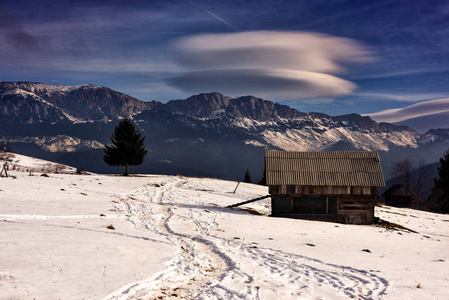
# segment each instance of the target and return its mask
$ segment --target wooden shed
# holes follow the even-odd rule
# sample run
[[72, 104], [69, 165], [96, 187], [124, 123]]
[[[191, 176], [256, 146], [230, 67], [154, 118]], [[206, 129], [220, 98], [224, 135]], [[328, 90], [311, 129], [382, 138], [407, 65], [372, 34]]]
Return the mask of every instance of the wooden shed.
[[377, 152], [367, 151], [306, 152], [295, 152], [266, 150], [265, 155], [266, 178], [271, 196], [272, 216], [331, 221], [354, 224], [371, 224], [374, 219], [374, 206], [380, 187], [385, 185], [379, 157]]
[[392, 186], [382, 194], [382, 197], [384, 197], [386, 205], [398, 207], [409, 207], [409, 209], [412, 205], [412, 200], [414, 196], [414, 193], [409, 190], [408, 188], [401, 184], [396, 184]]

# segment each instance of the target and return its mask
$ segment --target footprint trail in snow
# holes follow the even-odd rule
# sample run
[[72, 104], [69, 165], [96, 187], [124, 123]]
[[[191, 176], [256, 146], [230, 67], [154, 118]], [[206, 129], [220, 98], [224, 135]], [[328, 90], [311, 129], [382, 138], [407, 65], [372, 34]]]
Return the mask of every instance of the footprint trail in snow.
[[228, 209], [214, 207], [197, 197], [199, 191], [204, 192], [199, 184], [186, 184], [181, 178], [175, 177], [165, 183], [151, 184], [135, 191], [122, 200], [130, 220], [137, 229], [154, 231], [178, 249], [173, 259], [168, 262], [165, 270], [144, 280], [130, 284], [111, 294], [105, 299], [264, 299], [282, 298], [287, 299], [309, 298], [322, 299], [377, 299], [385, 295], [388, 284], [386, 280], [372, 273], [345, 266], [331, 264], [312, 258], [292, 253], [287, 253], [274, 249], [258, 247], [240, 240], [225, 238], [218, 235], [216, 230], [219, 226], [220, 215], [229, 213]]

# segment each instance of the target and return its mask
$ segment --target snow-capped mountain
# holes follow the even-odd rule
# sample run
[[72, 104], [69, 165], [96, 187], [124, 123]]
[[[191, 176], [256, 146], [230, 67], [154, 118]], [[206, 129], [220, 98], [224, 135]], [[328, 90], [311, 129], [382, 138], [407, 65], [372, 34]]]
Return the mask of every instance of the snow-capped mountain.
[[46, 122], [80, 122], [106, 120], [114, 119], [120, 116], [129, 117], [151, 107], [155, 103], [149, 102], [143, 102], [105, 87], [99, 87], [88, 84], [76, 86], [56, 86], [39, 83], [23, 82], [0, 82], [0, 93], [2, 109], [0, 113], [0, 118], [4, 119], [15, 118], [19, 118], [19, 121], [31, 124]]
[[290, 107], [251, 96], [235, 97], [226, 97], [218, 93], [199, 94], [183, 100], [173, 100], [166, 103], [141, 101], [108, 88], [89, 85], [71, 86], [56, 86], [25, 82], [1, 82], [0, 87], [0, 135], [10, 141], [8, 145], [16, 151], [77, 166], [83, 166], [94, 172], [113, 172], [118, 170], [103, 163], [103, 145], [108, 143], [118, 118], [132, 118], [140, 130], [147, 136], [146, 141], [149, 154], [144, 164], [134, 169], [139, 172], [209, 176], [239, 179], [247, 168], [253, 171], [255, 179], [262, 176], [264, 148], [303, 151], [351, 150], [374, 150], [380, 152], [384, 170], [388, 177], [388, 170], [394, 162], [405, 157], [414, 159], [425, 158], [430, 163], [436, 161], [447, 148], [448, 130], [430, 131], [422, 135], [408, 127], [376, 122], [369, 117], [355, 114], [332, 116], [320, 113], [304, 113]]
[[[333, 117], [319, 113], [303, 113], [287, 106], [251, 96], [229, 98], [217, 93], [195, 95], [185, 100], [170, 101], [166, 104], [158, 105], [154, 112], [138, 115], [134, 118], [145, 123], [155, 113], [168, 112], [174, 115], [184, 116], [182, 123], [193, 128], [203, 127], [208, 129], [226, 127], [227, 130], [235, 130], [248, 136], [244, 143], [271, 148], [276, 148], [284, 150], [307, 151], [322, 151], [333, 147], [336, 143], [345, 142], [358, 149], [365, 150], [377, 150], [386, 151], [395, 146], [417, 148], [421, 142], [421, 136], [406, 126], [397, 126], [387, 123], [378, 123], [369, 118], [354, 114]], [[214, 134], [220, 134], [221, 129]]]

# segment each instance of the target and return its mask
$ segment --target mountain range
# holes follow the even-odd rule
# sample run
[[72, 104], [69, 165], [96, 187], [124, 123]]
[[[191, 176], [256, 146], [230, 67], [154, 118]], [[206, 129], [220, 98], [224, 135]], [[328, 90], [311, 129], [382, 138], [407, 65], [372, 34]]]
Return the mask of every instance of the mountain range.
[[0, 136], [4, 138], [9, 148], [20, 153], [88, 169], [90, 171], [102, 173], [117, 173], [123, 170], [105, 165], [102, 158], [104, 145], [110, 143], [110, 137], [119, 120], [126, 117], [132, 119], [136, 126], [146, 137], [146, 146], [149, 152], [144, 164], [131, 168], [131, 172], [140, 173], [181, 174], [191, 176], [206, 176], [240, 180], [248, 168], [255, 179], [261, 178], [264, 166], [264, 149], [307, 151], [356, 150], [374, 150], [379, 152], [385, 176], [389, 177], [391, 166], [397, 161], [407, 158], [414, 160], [424, 159], [429, 163], [436, 162], [448, 148], [449, 129], [432, 129], [422, 134], [406, 126], [374, 121], [370, 117], [353, 114], [334, 116], [312, 112], [304, 113], [285, 105], [251, 96], [227, 97], [218, 93], [206, 93], [192, 96], [183, 100], [174, 100], [163, 103], [156, 101], [144, 102], [106, 87], [95, 86], [88, 84], [76, 86], [59, 86], [27, 82], [0, 82]]

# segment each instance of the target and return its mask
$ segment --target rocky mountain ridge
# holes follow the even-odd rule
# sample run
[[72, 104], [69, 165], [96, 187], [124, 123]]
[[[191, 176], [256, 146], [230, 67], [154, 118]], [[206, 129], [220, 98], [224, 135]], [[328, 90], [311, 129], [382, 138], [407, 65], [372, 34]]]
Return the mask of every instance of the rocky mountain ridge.
[[115, 91], [106, 87], [99, 87], [88, 84], [76, 86], [56, 86], [39, 83], [23, 82], [0, 82], [0, 93], [2, 109], [0, 113], [0, 118], [19, 117], [21, 122], [25, 122], [30, 124], [44, 122], [78, 122], [95, 121], [116, 119], [118, 116], [125, 117], [130, 117], [145, 110], [149, 109], [157, 103], [155, 102], [144, 102], [124, 94]]
[[197, 94], [184, 100], [174, 100], [163, 103], [155, 101], [144, 102], [108, 88], [90, 85], [68, 86], [55, 86], [37, 83], [21, 82], [0, 82], [0, 135], [11, 140], [11, 146], [25, 154], [31, 151], [46, 159], [53, 157], [61, 162], [74, 165], [81, 164], [95, 172], [110, 172], [110, 168], [102, 164], [102, 145], [109, 143], [109, 138], [118, 119], [125, 117], [132, 118], [137, 126], [147, 137], [150, 161], [139, 168], [143, 172], [182, 174], [233, 178], [248, 168], [257, 169], [259, 173], [263, 167], [263, 152], [265, 148], [284, 150], [307, 151], [350, 150], [378, 150], [386, 168], [402, 155], [419, 158], [423, 156], [421, 149], [428, 151], [424, 157], [437, 160], [449, 136], [445, 130], [434, 130], [422, 135], [407, 127], [375, 122], [371, 118], [354, 114], [331, 116], [321, 113], [304, 113], [285, 105], [251, 96], [235, 97], [226, 97], [218, 93]]
[[265, 100], [252, 96], [235, 97], [230, 98], [218, 93], [207, 93], [192, 96], [184, 100], [173, 100], [168, 102], [164, 105], [163, 109], [173, 113], [187, 114], [194, 117], [205, 118], [212, 118], [221, 112], [236, 117], [243, 117], [259, 121], [264, 121], [273, 120], [281, 118], [296, 118], [303, 117], [305, 114], [287, 106]]

